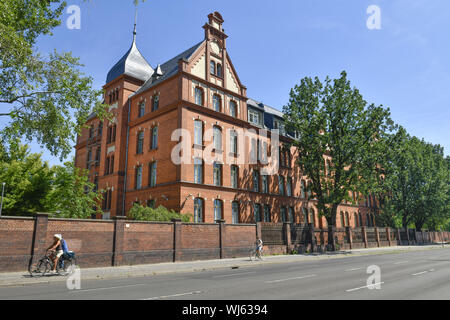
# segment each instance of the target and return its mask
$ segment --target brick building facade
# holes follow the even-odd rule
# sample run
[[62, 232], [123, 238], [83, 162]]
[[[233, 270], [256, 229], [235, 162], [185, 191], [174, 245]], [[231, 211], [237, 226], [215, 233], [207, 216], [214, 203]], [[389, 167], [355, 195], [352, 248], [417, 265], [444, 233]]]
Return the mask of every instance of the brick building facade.
[[[282, 112], [247, 97], [246, 88], [241, 81], [228, 53], [226, 43], [227, 37], [222, 27], [224, 21], [219, 12], [208, 15], [208, 21], [204, 26], [204, 40], [153, 69], [136, 47], [136, 28], [130, 49], [109, 72], [104, 86], [105, 102], [109, 104], [114, 115], [112, 121], [101, 122], [95, 115], [91, 116], [77, 140], [75, 161], [77, 167], [88, 169], [91, 181], [95, 183], [98, 189], [106, 190], [102, 207], [105, 219], [126, 215], [135, 202], [150, 206], [164, 206], [179, 212], [192, 214], [195, 222], [212, 222], [223, 219], [228, 223], [272, 222], [291, 221], [298, 223], [313, 223], [318, 227], [326, 227], [326, 220], [318, 217], [317, 209], [305, 190], [308, 180], [294, 164], [293, 151], [281, 152], [283, 143], [295, 138], [295, 134], [284, 133]], [[338, 226], [374, 225], [375, 197], [368, 196], [357, 205], [343, 204], [338, 210]], [[264, 175], [265, 155], [279, 159], [279, 169], [275, 173]], [[273, 149], [273, 130], [278, 130], [281, 149]], [[184, 161], [178, 164], [179, 154]], [[205, 154], [211, 155], [206, 161]], [[180, 145], [184, 150], [178, 152]]]

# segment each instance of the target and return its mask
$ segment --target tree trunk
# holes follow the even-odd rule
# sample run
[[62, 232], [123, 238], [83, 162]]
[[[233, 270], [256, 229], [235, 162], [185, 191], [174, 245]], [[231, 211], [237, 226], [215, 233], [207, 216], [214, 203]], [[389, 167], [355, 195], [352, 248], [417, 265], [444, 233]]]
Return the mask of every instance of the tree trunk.
[[332, 251], [336, 251], [335, 231], [336, 225], [336, 219], [337, 209], [338, 205], [333, 204], [331, 210], [331, 215], [330, 219], [327, 219], [328, 225], [328, 244], [331, 245]]

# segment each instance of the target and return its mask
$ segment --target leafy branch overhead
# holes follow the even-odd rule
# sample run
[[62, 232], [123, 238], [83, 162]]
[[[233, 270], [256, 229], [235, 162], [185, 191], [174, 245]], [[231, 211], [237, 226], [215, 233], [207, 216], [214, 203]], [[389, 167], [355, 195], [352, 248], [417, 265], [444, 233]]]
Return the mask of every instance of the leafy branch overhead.
[[76, 135], [92, 112], [96, 113], [100, 118], [105, 118], [107, 114], [107, 106], [101, 103], [102, 91], [92, 89], [92, 78], [84, 75], [80, 70], [82, 66], [78, 58], [73, 57], [70, 53], [59, 53], [55, 50], [47, 55], [41, 55], [35, 52], [36, 39], [41, 35], [51, 35], [51, 30], [61, 24], [60, 17], [67, 3], [57, 0], [52, 1], [34, 0], [8, 0], [0, 2], [0, 31], [2, 35], [0, 39], [0, 101], [1, 105], [0, 116], [8, 118], [9, 122], [1, 134], [6, 139], [24, 138], [29, 141], [36, 139], [38, 143], [48, 149], [52, 155], [58, 155], [63, 160], [72, 150]]

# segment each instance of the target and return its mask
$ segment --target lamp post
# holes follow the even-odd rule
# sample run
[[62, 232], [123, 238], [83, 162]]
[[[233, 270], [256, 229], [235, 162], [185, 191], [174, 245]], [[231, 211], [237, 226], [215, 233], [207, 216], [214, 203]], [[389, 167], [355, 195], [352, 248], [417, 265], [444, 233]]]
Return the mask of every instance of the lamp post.
[[2, 212], [3, 199], [4, 193], [4, 188], [6, 183], [4, 181], [2, 184], [2, 193], [0, 205], [0, 218], [2, 214]]

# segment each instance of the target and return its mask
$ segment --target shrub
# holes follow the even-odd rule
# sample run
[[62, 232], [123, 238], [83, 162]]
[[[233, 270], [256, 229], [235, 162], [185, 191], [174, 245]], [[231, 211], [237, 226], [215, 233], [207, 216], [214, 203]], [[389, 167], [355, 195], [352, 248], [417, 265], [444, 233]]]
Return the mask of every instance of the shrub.
[[190, 222], [192, 214], [182, 214], [178, 213], [173, 210], [169, 210], [165, 207], [161, 206], [155, 209], [150, 207], [145, 207], [137, 203], [135, 203], [130, 211], [130, 215], [132, 219], [140, 221], [152, 221], [165, 222], [169, 222], [173, 219], [180, 219], [184, 222]]

